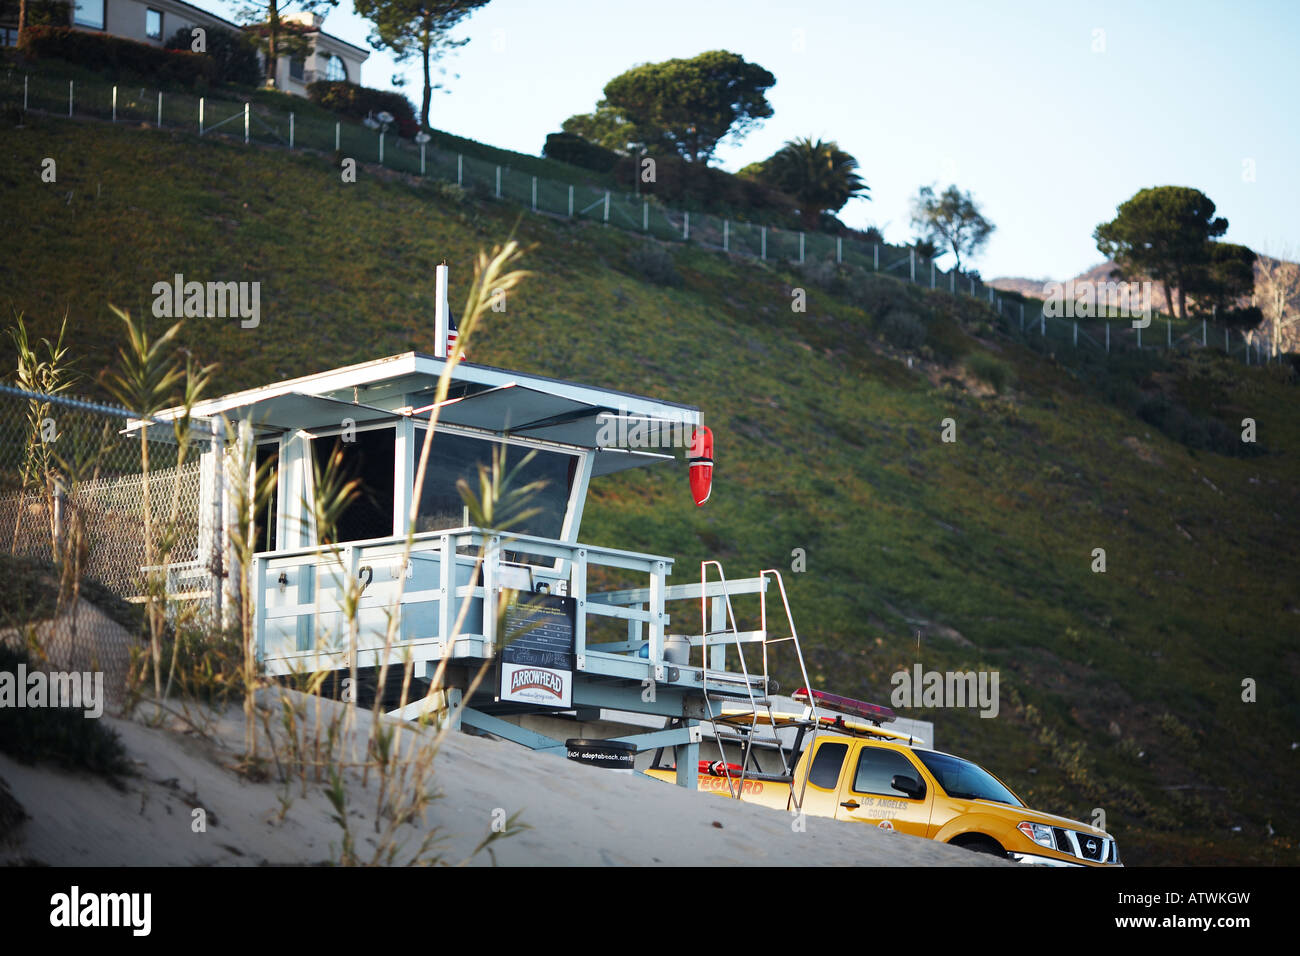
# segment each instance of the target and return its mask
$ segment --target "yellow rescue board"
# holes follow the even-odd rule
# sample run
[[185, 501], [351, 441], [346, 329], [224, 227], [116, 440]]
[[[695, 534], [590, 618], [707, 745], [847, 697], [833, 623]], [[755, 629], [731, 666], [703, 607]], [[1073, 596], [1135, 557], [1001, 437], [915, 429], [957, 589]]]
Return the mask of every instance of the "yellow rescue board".
[[[883, 738], [924, 745], [925, 741], [912, 735], [885, 730], [869, 722], [846, 717], [834, 717], [819, 715], [818, 722], [821, 729], [834, 731], [841, 730], [857, 733], [864, 733]], [[757, 716], [757, 722], [761, 724], [770, 724], [775, 727], [792, 726], [810, 719], [802, 712], [778, 712], [770, 714], [761, 711]], [[745, 708], [731, 707], [723, 708], [717, 720], [733, 724], [748, 724], [754, 720], [754, 712]]]

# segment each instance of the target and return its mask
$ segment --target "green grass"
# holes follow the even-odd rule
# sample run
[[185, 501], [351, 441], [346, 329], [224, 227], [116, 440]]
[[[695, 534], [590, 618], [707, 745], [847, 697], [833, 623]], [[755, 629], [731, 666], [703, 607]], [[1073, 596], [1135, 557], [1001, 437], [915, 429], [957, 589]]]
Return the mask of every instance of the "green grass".
[[[994, 313], [970, 299], [926, 292], [908, 302], [928, 328], [924, 349], [948, 367], [904, 362], [905, 355], [878, 337], [879, 315], [814, 286], [805, 313], [791, 312], [791, 288], [805, 284], [793, 268], [675, 247], [679, 287], [649, 283], [628, 262], [638, 237], [596, 224], [528, 216], [506, 203], [456, 200], [387, 172], [369, 169], [348, 185], [322, 159], [101, 125], [37, 119], [4, 133], [0, 201], [11, 214], [0, 262], [0, 308], [22, 310], [40, 334], [51, 334], [66, 309], [74, 325], [73, 343], [88, 368], [105, 364], [119, 337], [107, 303], [148, 312], [153, 283], [183, 272], [188, 278], [262, 281], [262, 326], [244, 331], [235, 320], [191, 320], [183, 335], [202, 360], [222, 362], [216, 386], [222, 392], [433, 344], [433, 267], [445, 257], [452, 268], [452, 302], [462, 301], [475, 252], [512, 234], [535, 247], [526, 264], [537, 273], [471, 343], [472, 360], [696, 403], [717, 436], [714, 498], [702, 510], [690, 502], [684, 468], [644, 469], [595, 481], [583, 522], [583, 541], [677, 556], [675, 581], [690, 581], [701, 558], [720, 557], [732, 577], [790, 565], [792, 549], [805, 549], [808, 571], [785, 576], [815, 683], [842, 694], [888, 703], [891, 674], [920, 661], [926, 669], [997, 668], [1003, 697], [997, 720], [949, 710], [910, 713], [935, 720], [939, 744], [985, 763], [1035, 805], [1086, 820], [1101, 807], [1129, 862], [1300, 863], [1295, 739], [1299, 739], [1296, 512], [1300, 428], [1293, 380], [1216, 357], [1120, 356], [1104, 367], [1050, 357], [1000, 334]], [[1238, 430], [1241, 417], [1255, 417], [1265, 455], [1231, 456], [1185, 446], [1135, 414], [1134, 398], [1159, 392], [1189, 413]], [[945, 379], [977, 356], [993, 356], [1014, 373], [1003, 394], [982, 398]], [[42, 185], [37, 173], [43, 156], [59, 159], [58, 185]], [[1258, 703], [1241, 702], [1242, 679], [1258, 680]], [[954, 628], [968, 643], [940, 636], [918, 620]], [[1107, 573], [1091, 572], [1093, 548], [1106, 549]], [[956, 421], [958, 442], [940, 442], [941, 421]]]

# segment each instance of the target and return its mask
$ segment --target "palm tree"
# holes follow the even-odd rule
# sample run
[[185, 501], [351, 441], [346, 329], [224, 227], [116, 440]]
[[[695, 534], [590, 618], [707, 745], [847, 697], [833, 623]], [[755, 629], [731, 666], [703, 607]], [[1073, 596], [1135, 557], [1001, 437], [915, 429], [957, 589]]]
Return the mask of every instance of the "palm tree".
[[816, 228], [824, 211], [837, 212], [852, 198], [859, 196], [869, 199], [869, 188], [856, 172], [860, 165], [854, 157], [840, 149], [836, 142], [805, 137], [789, 141], [776, 153], [758, 166], [755, 171], [760, 179], [798, 200], [801, 219], [807, 229]]

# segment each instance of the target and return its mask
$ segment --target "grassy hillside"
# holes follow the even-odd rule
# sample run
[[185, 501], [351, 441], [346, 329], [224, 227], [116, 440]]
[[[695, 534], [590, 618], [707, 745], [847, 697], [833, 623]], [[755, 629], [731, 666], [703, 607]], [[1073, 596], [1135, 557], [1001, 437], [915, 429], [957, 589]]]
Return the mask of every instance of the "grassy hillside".
[[[370, 169], [348, 185], [323, 160], [151, 132], [52, 120], [3, 131], [0, 202], [8, 214], [0, 265], [0, 309], [19, 309], [44, 333], [70, 314], [75, 348], [90, 371], [103, 366], [118, 336], [107, 303], [148, 312], [152, 283], [172, 277], [262, 282], [262, 325], [246, 331], [233, 320], [191, 320], [184, 334], [201, 359], [221, 361], [220, 392], [432, 344], [433, 265], [446, 258], [458, 302], [475, 252], [513, 233], [535, 247], [527, 261], [536, 274], [472, 344], [473, 360], [697, 403], [718, 439], [714, 497], [702, 510], [691, 505], [684, 469], [664, 466], [598, 480], [584, 520], [584, 541], [678, 556], [676, 581], [692, 579], [699, 558], [719, 557], [733, 577], [791, 564], [792, 549], [806, 550], [807, 571], [785, 574], [816, 683], [840, 693], [888, 703], [893, 671], [992, 668], [1001, 672], [1001, 711], [995, 720], [958, 710], [908, 711], [935, 721], [940, 745], [984, 762], [1036, 805], [1088, 820], [1100, 807], [1131, 863], [1298, 863], [1300, 726], [1296, 522], [1300, 424], [1289, 366], [1251, 369], [1207, 355], [1178, 359], [1128, 355], [1122, 365], [1067, 367], [1001, 336], [983, 305], [882, 280], [866, 281], [681, 248], [670, 250], [681, 285], [655, 285], [630, 263], [642, 240], [595, 224], [554, 221]], [[907, 311], [921, 319], [927, 340], [906, 355], [878, 336]], [[1000, 396], [967, 372], [992, 356], [1015, 378]], [[1244, 416], [1257, 419], [1263, 453], [1238, 455], [1231, 440]], [[57, 159], [58, 184], [39, 181], [42, 158]], [[808, 288], [807, 313], [790, 311], [793, 286]], [[1258, 680], [1258, 703], [1241, 702], [1242, 679]], [[1093, 548], [1106, 549], [1107, 573], [1091, 572]], [[940, 441], [942, 419], [955, 420], [957, 442]]]

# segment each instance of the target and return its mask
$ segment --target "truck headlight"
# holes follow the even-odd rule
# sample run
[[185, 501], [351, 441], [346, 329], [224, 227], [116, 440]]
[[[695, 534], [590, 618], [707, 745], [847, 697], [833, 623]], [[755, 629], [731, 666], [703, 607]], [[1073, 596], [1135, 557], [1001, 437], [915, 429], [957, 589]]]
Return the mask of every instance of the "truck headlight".
[[1056, 850], [1056, 844], [1051, 826], [1026, 821], [1018, 824], [1018, 829], [1036, 844]]

